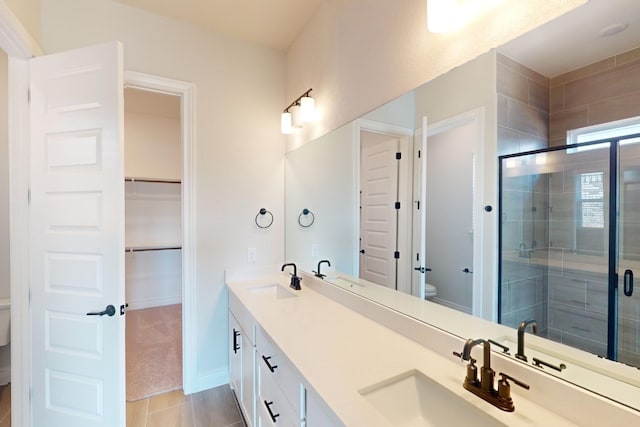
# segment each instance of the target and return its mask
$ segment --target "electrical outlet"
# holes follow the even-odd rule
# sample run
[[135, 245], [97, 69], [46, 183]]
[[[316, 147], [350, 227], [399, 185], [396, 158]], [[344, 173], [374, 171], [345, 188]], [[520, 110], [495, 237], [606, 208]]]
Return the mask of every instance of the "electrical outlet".
[[319, 255], [319, 244], [315, 243], [311, 246], [312, 257], [318, 257]]
[[248, 248], [247, 257], [248, 264], [249, 263], [255, 263], [256, 261], [257, 256], [257, 252], [256, 248]]

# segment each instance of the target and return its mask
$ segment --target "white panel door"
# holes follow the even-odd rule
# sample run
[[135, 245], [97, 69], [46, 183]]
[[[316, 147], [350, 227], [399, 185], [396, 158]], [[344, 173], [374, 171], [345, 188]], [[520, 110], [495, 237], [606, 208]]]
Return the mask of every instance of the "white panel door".
[[[124, 299], [124, 191], [123, 158], [123, 86], [122, 49], [119, 43], [111, 43], [30, 60], [31, 85], [31, 138], [30, 269], [32, 336], [32, 407], [33, 425], [53, 427], [125, 426], [124, 316], [120, 312]], [[110, 313], [100, 316], [86, 313], [103, 311]]]
[[399, 161], [395, 158], [399, 148], [399, 141], [395, 137], [381, 142], [370, 144], [363, 143], [361, 151], [360, 195], [361, 199], [360, 244], [361, 244], [360, 273], [361, 278], [395, 289], [396, 285], [396, 260], [393, 253], [397, 250], [397, 211], [394, 206], [398, 198], [398, 175]]

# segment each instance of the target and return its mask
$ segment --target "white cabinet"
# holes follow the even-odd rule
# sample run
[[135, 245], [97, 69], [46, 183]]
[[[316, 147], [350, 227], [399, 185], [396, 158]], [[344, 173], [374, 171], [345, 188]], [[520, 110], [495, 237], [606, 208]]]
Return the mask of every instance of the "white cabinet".
[[343, 425], [322, 400], [305, 381], [302, 375], [284, 353], [254, 319], [234, 294], [229, 292], [229, 369], [230, 383], [249, 426], [266, 427], [330, 427]]
[[255, 425], [255, 363], [254, 333], [255, 323], [248, 312], [231, 294], [229, 300], [229, 368], [230, 384], [233, 389], [246, 421], [249, 427]]
[[344, 425], [327, 406], [325, 403], [312, 388], [306, 386], [306, 401], [305, 399], [306, 414], [305, 418], [306, 422], [305, 427], [340, 427]]
[[258, 381], [257, 405], [262, 406], [268, 417], [262, 416], [260, 426], [300, 426], [304, 417], [304, 408], [301, 402], [304, 398], [304, 390], [302, 386], [301, 377], [295, 368], [262, 329], [259, 326], [256, 330], [256, 346]]

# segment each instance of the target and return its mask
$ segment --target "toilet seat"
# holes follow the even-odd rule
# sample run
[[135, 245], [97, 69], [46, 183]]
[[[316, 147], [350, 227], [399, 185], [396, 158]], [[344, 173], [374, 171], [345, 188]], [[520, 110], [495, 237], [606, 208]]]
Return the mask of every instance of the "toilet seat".
[[436, 287], [430, 284], [426, 283], [425, 284], [425, 298], [431, 298], [436, 296], [437, 295], [437, 291]]

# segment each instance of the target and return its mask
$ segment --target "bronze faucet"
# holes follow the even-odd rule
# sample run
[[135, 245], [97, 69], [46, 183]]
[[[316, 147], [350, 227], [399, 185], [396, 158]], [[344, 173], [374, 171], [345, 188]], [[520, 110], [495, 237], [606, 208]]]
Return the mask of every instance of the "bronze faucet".
[[531, 329], [533, 334], [537, 334], [537, 322], [533, 319], [522, 321], [519, 325], [517, 333], [517, 345], [518, 349], [515, 357], [526, 362], [528, 360], [524, 353], [524, 340], [525, 330], [528, 325], [531, 325]]
[[[510, 396], [510, 385], [509, 380], [526, 389], [530, 388], [528, 385], [517, 380], [504, 373], [500, 373], [501, 378], [498, 382], [498, 389], [494, 389], [494, 382], [495, 372], [491, 367], [491, 359], [490, 342], [483, 339], [469, 339], [465, 344], [461, 354], [454, 352], [454, 354], [469, 362], [467, 366], [467, 371], [463, 386], [467, 390], [502, 410], [512, 412], [516, 409]], [[483, 364], [479, 381], [477, 377], [477, 368], [475, 365], [476, 360], [471, 357], [471, 349], [478, 344], [483, 344]]]

